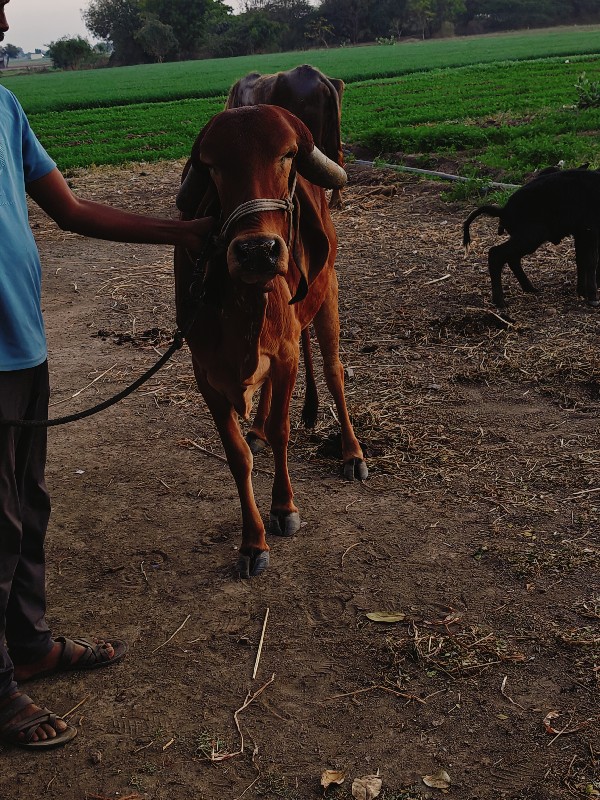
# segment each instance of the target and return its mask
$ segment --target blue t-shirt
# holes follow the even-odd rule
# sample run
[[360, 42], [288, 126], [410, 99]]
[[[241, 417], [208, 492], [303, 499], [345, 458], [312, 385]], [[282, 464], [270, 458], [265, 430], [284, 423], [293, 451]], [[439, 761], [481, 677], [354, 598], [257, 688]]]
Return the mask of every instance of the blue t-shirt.
[[27, 183], [40, 179], [53, 170], [56, 165], [36, 138], [18, 101], [12, 93], [0, 85], [0, 371], [26, 369], [43, 363], [47, 356], [45, 333], [41, 309], [41, 267], [38, 251], [29, 223], [25, 187]]

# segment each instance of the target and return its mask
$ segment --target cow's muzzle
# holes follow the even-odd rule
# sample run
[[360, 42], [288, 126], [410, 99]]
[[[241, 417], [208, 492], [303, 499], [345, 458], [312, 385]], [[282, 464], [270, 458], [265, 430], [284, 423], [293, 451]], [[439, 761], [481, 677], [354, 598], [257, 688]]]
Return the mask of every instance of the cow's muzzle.
[[231, 276], [249, 284], [259, 284], [266, 286], [278, 275], [285, 275], [288, 267], [288, 249], [283, 239], [274, 233], [270, 235], [254, 236], [244, 235], [238, 236], [230, 243], [227, 254], [228, 266]]

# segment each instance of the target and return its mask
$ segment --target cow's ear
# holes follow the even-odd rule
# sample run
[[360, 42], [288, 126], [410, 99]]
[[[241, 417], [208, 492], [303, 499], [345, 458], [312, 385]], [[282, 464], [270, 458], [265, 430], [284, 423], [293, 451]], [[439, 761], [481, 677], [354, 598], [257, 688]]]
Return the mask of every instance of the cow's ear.
[[181, 185], [176, 200], [176, 206], [183, 214], [194, 214], [212, 182], [208, 170], [200, 161], [199, 154], [202, 140], [212, 121], [211, 120], [202, 130], [196, 139], [192, 148], [191, 155], [186, 164], [183, 171]]
[[188, 161], [185, 167], [180, 188], [176, 198], [176, 206], [183, 214], [192, 215], [195, 213], [205, 194], [210, 180], [208, 172], [199, 171]]

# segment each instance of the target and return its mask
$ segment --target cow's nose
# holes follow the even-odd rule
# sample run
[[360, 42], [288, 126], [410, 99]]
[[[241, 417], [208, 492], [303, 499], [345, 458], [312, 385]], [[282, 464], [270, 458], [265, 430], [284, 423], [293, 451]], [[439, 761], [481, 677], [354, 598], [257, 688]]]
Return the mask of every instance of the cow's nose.
[[235, 255], [241, 267], [246, 270], [253, 272], [262, 272], [275, 269], [280, 255], [280, 241], [274, 238], [261, 237], [248, 240], [242, 240], [235, 242]]

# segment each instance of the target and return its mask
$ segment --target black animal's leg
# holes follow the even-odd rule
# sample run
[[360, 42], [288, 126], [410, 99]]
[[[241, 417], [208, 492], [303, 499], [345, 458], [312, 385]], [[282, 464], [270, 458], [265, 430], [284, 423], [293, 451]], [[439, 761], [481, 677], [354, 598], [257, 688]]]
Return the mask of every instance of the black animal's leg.
[[529, 293], [536, 293], [538, 290], [531, 282], [525, 273], [522, 267], [520, 258], [510, 258], [508, 261], [508, 265], [519, 282], [524, 292]]
[[505, 255], [506, 243], [491, 247], [488, 254], [488, 266], [492, 288], [492, 303], [497, 307], [502, 309], [506, 308], [506, 302], [503, 291], [502, 284], [502, 269], [507, 260]]
[[589, 305], [596, 307], [600, 305], [597, 294], [597, 274], [599, 250], [598, 230], [580, 230], [574, 234], [578, 281], [578, 293], [582, 293]]

